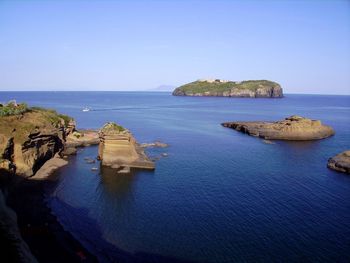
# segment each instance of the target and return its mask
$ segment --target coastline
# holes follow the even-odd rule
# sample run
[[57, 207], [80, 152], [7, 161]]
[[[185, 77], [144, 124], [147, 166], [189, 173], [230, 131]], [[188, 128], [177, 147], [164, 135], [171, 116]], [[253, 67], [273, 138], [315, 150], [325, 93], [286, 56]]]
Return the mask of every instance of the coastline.
[[[33, 176], [29, 177], [24, 177], [14, 174], [2, 169], [0, 171], [1, 189], [4, 194], [5, 207], [9, 214], [14, 214], [14, 220], [10, 220], [13, 228], [9, 229], [3, 228], [7, 232], [15, 232], [15, 243], [5, 237], [10, 235], [6, 233], [3, 238], [1, 235], [1, 241], [13, 248], [9, 254], [5, 256], [6, 262], [98, 262], [97, 256], [94, 255], [77, 240], [69, 231], [65, 230], [63, 226], [52, 212], [45, 197], [45, 192], [57, 183], [57, 178], [55, 174], [60, 168], [69, 164], [70, 155], [77, 155], [77, 148], [83, 148], [98, 144], [99, 142], [96, 130], [80, 130], [85, 136], [78, 138], [68, 136], [65, 142], [65, 149], [61, 155], [57, 153], [51, 159], [47, 160]], [[118, 257], [130, 259], [138, 256], [129, 254], [121, 251]], [[18, 260], [19, 255], [27, 255], [24, 260]], [[138, 146], [140, 151], [145, 155], [141, 146]], [[67, 149], [75, 149], [71, 153]], [[159, 142], [153, 145], [158, 146]]]
[[[69, 163], [69, 153], [63, 153], [63, 158], [57, 153], [53, 157], [46, 161], [34, 175], [30, 177], [24, 177], [14, 174], [3, 169], [0, 169], [0, 173], [1, 189], [3, 194], [4, 204], [1, 208], [4, 212], [4, 217], [7, 219], [9, 228], [4, 223], [1, 241], [11, 248], [4, 258], [6, 262], [55, 262], [59, 263], [64, 262], [98, 262], [96, 257], [89, 252], [70, 232], [66, 231], [56, 217], [52, 212], [45, 199], [45, 189], [56, 184], [55, 172]], [[65, 148], [73, 148], [89, 146], [98, 142], [94, 136], [88, 136], [73, 141], [65, 142]], [[26, 259], [19, 259], [19, 255], [30, 255], [23, 257]]]
[[[311, 179], [322, 186], [318, 189], [319, 186], [316, 184], [311, 184], [308, 186], [315, 186], [315, 190], [317, 193], [321, 191], [320, 195], [325, 198], [322, 198], [319, 200], [324, 201], [324, 199], [330, 199], [331, 200], [338, 201], [340, 207], [342, 205], [341, 203], [341, 196], [347, 196], [340, 191], [345, 188], [344, 187], [344, 180], [343, 176], [337, 174], [332, 171], [325, 170], [324, 163], [325, 162], [327, 157], [325, 153], [329, 151], [330, 152], [334, 154], [341, 150], [341, 146], [342, 147], [340, 143], [342, 141], [338, 139], [339, 135], [331, 138], [328, 142], [324, 141], [319, 143], [312, 143], [314, 144], [308, 143], [293, 143], [286, 142], [288, 143], [282, 143], [277, 145], [272, 148], [271, 147], [269, 148], [265, 147], [261, 141], [254, 142], [255, 139], [254, 139], [247, 137], [243, 137], [243, 134], [232, 134], [233, 132], [236, 133], [236, 132], [228, 130], [227, 131], [219, 126], [218, 128], [217, 125], [216, 114], [214, 115], [215, 114], [210, 115], [209, 113], [205, 111], [207, 106], [205, 105], [201, 108], [197, 110], [199, 111], [203, 111], [203, 114], [199, 116], [198, 115], [197, 113], [191, 116], [190, 117], [189, 115], [190, 119], [188, 122], [184, 122], [184, 125], [190, 125], [190, 121], [194, 123], [196, 123], [193, 121], [197, 119], [200, 121], [205, 120], [209, 119], [209, 122], [213, 122], [216, 128], [213, 128], [212, 133], [209, 133], [209, 131], [204, 131], [208, 133], [209, 134], [205, 134], [202, 136], [198, 131], [202, 132], [203, 126], [201, 125], [201, 121], [198, 125], [188, 126], [193, 128], [192, 132], [187, 135], [187, 131], [182, 133], [185, 135], [183, 139], [182, 140], [182, 136], [178, 136], [181, 138], [176, 138], [174, 139], [171, 137], [172, 133], [168, 132], [167, 131], [168, 127], [173, 127], [170, 125], [172, 121], [165, 120], [167, 121], [159, 122], [158, 127], [156, 124], [155, 127], [146, 127], [149, 129], [145, 130], [145, 135], [144, 137], [148, 138], [148, 135], [151, 134], [151, 135], [155, 134], [160, 131], [163, 135], [159, 138], [165, 140], [163, 139], [169, 140], [170, 145], [175, 145], [174, 150], [173, 148], [170, 152], [170, 157], [173, 158], [167, 162], [169, 163], [161, 163], [161, 165], [165, 165], [162, 168], [162, 175], [164, 174], [163, 178], [170, 178], [168, 179], [174, 178], [173, 174], [177, 176], [179, 178], [184, 182], [189, 179], [184, 177], [181, 177], [181, 170], [177, 173], [176, 173], [172, 171], [176, 169], [170, 169], [172, 164], [174, 163], [173, 160], [186, 166], [186, 163], [183, 162], [183, 160], [190, 160], [189, 158], [183, 159], [183, 157], [178, 153], [182, 153], [188, 150], [188, 146], [177, 149], [177, 145], [181, 145], [181, 143], [185, 142], [195, 139], [199, 140], [197, 144], [196, 141], [192, 142], [196, 145], [200, 145], [204, 142], [208, 141], [210, 147], [206, 146], [208, 145], [203, 146], [203, 150], [202, 148], [196, 149], [195, 154], [202, 153], [206, 153], [202, 155], [202, 158], [207, 161], [205, 162], [207, 163], [198, 163], [198, 167], [202, 167], [202, 165], [205, 169], [198, 171], [200, 172], [193, 171], [193, 174], [191, 174], [190, 180], [195, 182], [197, 178], [200, 178], [201, 174], [199, 174], [205, 172], [206, 170], [209, 171], [217, 172], [219, 170], [209, 170], [211, 169], [210, 165], [214, 165], [214, 166], [222, 168], [222, 171], [225, 172], [225, 175], [229, 175], [230, 171], [233, 174], [231, 178], [227, 177], [222, 185], [224, 185], [224, 187], [229, 183], [232, 187], [234, 186], [237, 180], [241, 180], [244, 177], [248, 177], [246, 176], [241, 174], [241, 172], [237, 172], [236, 177], [235, 175], [236, 167], [241, 169], [242, 170], [247, 171], [247, 174], [253, 176], [252, 178], [253, 178], [259, 181], [261, 178], [264, 179], [259, 182], [262, 182], [265, 186], [268, 182], [270, 188], [264, 190], [269, 190], [267, 191], [266, 192], [266, 196], [264, 196], [264, 192], [259, 192], [259, 196], [258, 194], [256, 198], [253, 198], [253, 200], [260, 200], [261, 194], [265, 201], [269, 204], [275, 204], [278, 208], [279, 203], [274, 200], [269, 199], [270, 197], [270, 189], [274, 189], [274, 186], [273, 188], [275, 182], [276, 176], [280, 177], [282, 181], [277, 184], [283, 186], [294, 185], [289, 183], [292, 182], [296, 182], [297, 180], [301, 180], [301, 183], [305, 183], [305, 181], [308, 185], [310, 179]], [[87, 249], [97, 256], [98, 255], [95, 250], [95, 248], [92, 248], [87, 245], [84, 236], [87, 232], [84, 232], [84, 228], [89, 229], [85, 227], [83, 228], [83, 232], [79, 231], [75, 231], [74, 226], [70, 227], [70, 224], [64, 224], [68, 222], [61, 219], [65, 218], [68, 220], [75, 217], [75, 213], [71, 217], [69, 216], [73, 214], [69, 212], [72, 210], [68, 210], [68, 212], [61, 217], [61, 214], [57, 213], [57, 217], [60, 222], [61, 222], [65, 229], [69, 230]], [[258, 156], [263, 156], [260, 158], [264, 158], [264, 155], [267, 153], [274, 157], [274, 160], [265, 159], [267, 160], [261, 159], [265, 161], [264, 162], [260, 162], [258, 163], [260, 168], [254, 169], [250, 167], [251, 163], [244, 162], [250, 160], [242, 160], [243, 162], [242, 164], [234, 162], [228, 162], [233, 159], [237, 160], [241, 160], [242, 155], [245, 154], [244, 156], [250, 156], [252, 148], [257, 153], [259, 153]], [[345, 106], [340, 103], [340, 105], [338, 105], [328, 104], [324, 103], [326, 108], [327, 107], [328, 107], [334, 110], [330, 110], [330, 112], [326, 115], [319, 115], [326, 119], [331, 123], [336, 125], [334, 126], [338, 128], [340, 136], [340, 138], [345, 138], [346, 134], [341, 128], [344, 127], [340, 122], [332, 122], [333, 115], [336, 115], [332, 113], [335, 112], [340, 112], [344, 110], [340, 109], [338, 109], [342, 106]], [[257, 119], [263, 116], [266, 118], [266, 112], [270, 113], [274, 107], [272, 107], [269, 103], [269, 106], [265, 108], [261, 106], [264, 113], [255, 115], [254, 109], [255, 109], [252, 105], [252, 110], [247, 113], [248, 120], [250, 116], [254, 121], [254, 119]], [[293, 163], [299, 163], [303, 165], [303, 167], [299, 167], [289, 173], [287, 169], [284, 169], [284, 165], [287, 161], [287, 163], [292, 162], [293, 160]], [[149, 176], [145, 175], [147, 176], [144, 180], [142, 177], [143, 184], [140, 186], [145, 186], [153, 184], [154, 186], [154, 182], [152, 182], [153, 178], [157, 179], [156, 180], [162, 179], [158, 176]], [[78, 179], [76, 184], [72, 185], [70, 189], [64, 189], [71, 192], [72, 193], [77, 192], [78, 187], [81, 185], [81, 189], [87, 189], [84, 187], [88, 187], [88, 185], [82, 185], [79, 181]], [[341, 256], [342, 255], [346, 254], [342, 252], [342, 248], [341, 244], [336, 243], [336, 239], [335, 241], [335, 245], [331, 246], [332, 245], [326, 245], [322, 246], [322, 243], [318, 246], [326, 249], [339, 248]], [[226, 104], [225, 107], [219, 108], [219, 106], [218, 107], [218, 112], [224, 116], [223, 119], [227, 119], [231, 118], [230, 112], [228, 111], [223, 111], [223, 109], [228, 110], [226, 109], [230, 109]], [[332, 201], [328, 203], [327, 202], [321, 203], [324, 204], [326, 209], [322, 210], [323, 211], [319, 211], [328, 215], [326, 210], [327, 208], [328, 211], [328, 205], [330, 204], [335, 207], [335, 210], [342, 215], [344, 215], [340, 212], [344, 210], [342, 210], [338, 211], [335, 202]], [[60, 173], [63, 175], [62, 178], [65, 176], [70, 174], [74, 176], [74, 174], [75, 173], [69, 172], [74, 170], [74, 167], [78, 167], [74, 165], [71, 169], [62, 168], [62, 172], [64, 169], [64, 172]], [[104, 244], [99, 241], [95, 243], [92, 245], [96, 245], [96, 250], [99, 249], [102, 251], [105, 249]], [[293, 210], [293, 207], [287, 205], [289, 204], [285, 202], [279, 211], [283, 211], [284, 207], [284, 205], [286, 205], [288, 209], [292, 209], [290, 211], [298, 215], [298, 210]], [[89, 167], [93, 166], [91, 165], [84, 165], [85, 161], [82, 156], [82, 153], [85, 153], [85, 149], [81, 154], [79, 150], [78, 153], [78, 157], [80, 154], [80, 160], [79, 164], [83, 164], [84, 167], [88, 166]], [[134, 193], [137, 198], [140, 198], [140, 195], [131, 188], [131, 183], [127, 188], [130, 194], [134, 195]], [[308, 173], [307, 178], [303, 181], [304, 178], [301, 176], [297, 178], [293, 175], [295, 175], [294, 172], [301, 173], [305, 172], [305, 174]], [[315, 209], [311, 210], [315, 213], [315, 216], [311, 216], [307, 218], [311, 220], [318, 217], [318, 204], [317, 204]], [[307, 159], [304, 163], [302, 158], [299, 158], [298, 152], [305, 153], [311, 153], [306, 155]], [[335, 232], [339, 238], [338, 240], [340, 241], [339, 243], [346, 239], [340, 234], [339, 234], [342, 230], [338, 232], [335, 228]], [[218, 182], [217, 178], [213, 178], [213, 180], [212, 181], [208, 181], [208, 183], [205, 187], [210, 187], [210, 185], [218, 183]], [[139, 126], [145, 126], [141, 121], [144, 116], [144, 115], [140, 114], [142, 115], [140, 116], [133, 121], [137, 122], [141, 122], [141, 125]], [[236, 154], [231, 150], [236, 148], [233, 147], [239, 147], [237, 146], [241, 146], [241, 150], [240, 153]], [[160, 206], [155, 209], [150, 209], [151, 212], [156, 212], [157, 209], [158, 211], [158, 208], [162, 209], [166, 208], [167, 203], [163, 205], [165, 206]], [[277, 201], [277, 196], [278, 198], [279, 196], [280, 200], [284, 200], [284, 193], [281, 193], [281, 195], [276, 194], [275, 193], [274, 198], [275, 196]], [[283, 113], [277, 113], [274, 115], [272, 115], [271, 119], [279, 119], [279, 114], [283, 115], [281, 114]], [[162, 190], [161, 187], [165, 186], [172, 187], [169, 183], [160, 185], [157, 191]], [[117, 230], [119, 228], [123, 225], [121, 224], [115, 224], [116, 221], [113, 221], [113, 224]], [[308, 234], [310, 234], [312, 231], [311, 236], [316, 227], [316, 231], [317, 230], [317, 226], [312, 226], [311, 224], [311, 229]], [[221, 104], [228, 100], [220, 100], [213, 105], [220, 105]], [[329, 190], [329, 193], [333, 192], [332, 196], [328, 196], [327, 193], [328, 185], [332, 191]], [[55, 210], [54, 206], [51, 206], [51, 201], [48, 201], [49, 206], [52, 207], [52, 212], [56, 213]], [[250, 102], [246, 101], [242, 100], [243, 105], [249, 105], [250, 108]], [[304, 250], [305, 249], [301, 248], [299, 249], [296, 245], [296, 251], [300, 251], [302, 254]], [[179, 111], [177, 115], [174, 116], [182, 116], [184, 111], [180, 110]], [[209, 139], [211, 139], [212, 138], [217, 138], [217, 141], [216, 141], [211, 144]], [[247, 186], [242, 186], [242, 191], [243, 189], [246, 193], [248, 189], [249, 190]], [[92, 125], [98, 126], [97, 125], [100, 120], [99, 118], [97, 119], [95, 124], [94, 121]], [[323, 159], [323, 162], [324, 161], [322, 165], [316, 161], [318, 159]], [[89, 209], [95, 209], [101, 203], [98, 203], [95, 207], [93, 206], [89, 207]], [[238, 198], [236, 194], [232, 195], [227, 197], [234, 198]], [[261, 170], [263, 170], [267, 172], [266, 177], [265, 174], [260, 174]], [[157, 111], [155, 116], [159, 116], [158, 113], [163, 111], [163, 109], [162, 109], [158, 111]], [[244, 212], [245, 205], [243, 208], [238, 207], [238, 211], [240, 211], [239, 209]], [[206, 155], [207, 153], [208, 148], [213, 150], [209, 153], [211, 154]], [[147, 191], [141, 191], [142, 195], [145, 196], [146, 193], [147, 195]], [[107, 216], [113, 218], [113, 213], [108, 214], [107, 212]], [[328, 226], [332, 224], [331, 222], [329, 225], [327, 220], [323, 223]], [[214, 154], [218, 154], [219, 153], [221, 154], [219, 155], [221, 159], [216, 159], [217, 156]], [[70, 164], [73, 163], [73, 159], [76, 157], [71, 157], [70, 160]], [[297, 191], [301, 190], [296, 187], [294, 188], [289, 189], [291, 190], [295, 190], [296, 189]], [[134, 210], [135, 211], [137, 212], [136, 208], [137, 208], [140, 212], [140, 208], [143, 209], [141, 206], [140, 207], [136, 207]], [[246, 107], [241, 106], [243, 107], [238, 108], [241, 110], [246, 110]], [[157, 198], [153, 198], [155, 199], [151, 199], [154, 204], [157, 200]], [[233, 207], [229, 205], [232, 203], [230, 203], [224, 207], [232, 208]], [[322, 182], [324, 182], [326, 178], [327, 182], [328, 183], [324, 183], [325, 187], [323, 187]], [[287, 157], [291, 159], [282, 159], [283, 156], [289, 156]], [[193, 164], [196, 165], [196, 160], [192, 158]], [[292, 235], [290, 238], [292, 244], [294, 236]], [[272, 155], [277, 152], [275, 150], [279, 151], [279, 155]], [[50, 193], [50, 189], [46, 189], [48, 190], [47, 192], [45, 188], [45, 193]], [[250, 226], [254, 231], [255, 227], [253, 224]], [[190, 109], [193, 110], [196, 106], [196, 108], [199, 106], [195, 105]], [[320, 151], [316, 151], [319, 149], [324, 150], [320, 155]], [[259, 209], [259, 207], [253, 205], [251, 206], [256, 208], [254, 209]], [[236, 252], [235, 248], [232, 248], [232, 252], [237, 253]], [[303, 205], [303, 201], [302, 199], [300, 204], [299, 201], [297, 204], [299, 204]], [[342, 222], [338, 223], [337, 221], [338, 226], [342, 226]], [[314, 104], [314, 107], [318, 106], [317, 110], [322, 108], [318, 107], [319, 103], [315, 106]], [[79, 225], [79, 221], [83, 222], [83, 218], [82, 218], [77, 222]], [[306, 202], [311, 202], [311, 200], [307, 200], [307, 198], [305, 198]], [[79, 204], [75, 206], [78, 208], [82, 206]], [[129, 225], [129, 221], [128, 223], [127, 221], [124, 227]], [[91, 241], [97, 241], [95, 240], [93, 235]], [[175, 194], [171, 197], [176, 199], [176, 195]], [[285, 178], [283, 178], [283, 173], [287, 174], [286, 175]], [[285, 252], [280, 254], [284, 254], [290, 255], [284, 251], [282, 252]], [[126, 117], [125, 115], [125, 119], [131, 117], [127, 115]], [[334, 241], [332, 238], [329, 238], [329, 241]], [[307, 249], [313, 249], [313, 246], [311, 246]], [[264, 254], [262, 254], [261, 258], [265, 258]], [[102, 114], [101, 112], [101, 116], [105, 115], [104, 111]], [[189, 208], [196, 208], [193, 206], [189, 206]], [[89, 217], [88, 220], [92, 219], [93, 220], [94, 218]], [[211, 233], [217, 233], [215, 232], [209, 232], [208, 230], [209, 235]], [[258, 174], [256, 175], [258, 176], [254, 177], [254, 173]], [[247, 183], [252, 183], [252, 181], [250, 181], [249, 182], [250, 178]], [[97, 200], [93, 198], [88, 201], [95, 200]], [[157, 221], [157, 224], [161, 224], [161, 222]], [[278, 254], [280, 253], [276, 252], [276, 256], [280, 255]], [[222, 160], [225, 160], [224, 165], [223, 164]], [[70, 196], [65, 194], [61, 196], [64, 196]], [[338, 186], [334, 184], [337, 183], [339, 182]], [[108, 191], [109, 189], [104, 193], [109, 193]], [[174, 214], [169, 214], [172, 215], [177, 215], [171, 211]], [[121, 239], [119, 240], [123, 241], [126, 239]], [[227, 251], [228, 255], [229, 255], [230, 251]], [[133, 179], [134, 183], [137, 180]], [[115, 234], [116, 238], [120, 238], [116, 235]], [[185, 211], [187, 210], [183, 211], [183, 212], [187, 212], [189, 210]], [[315, 113], [320, 114], [318, 111]], [[167, 128], [163, 129], [162, 126]], [[176, 210], [177, 213], [181, 213], [181, 211], [177, 212]], [[156, 153], [160, 153], [157, 150]], [[287, 154], [291, 152], [291, 155]], [[87, 155], [91, 156], [91, 153]], [[231, 157], [233, 158], [228, 158], [227, 156]], [[269, 178], [273, 179], [269, 181]], [[64, 187], [65, 185], [66, 184], [61, 185]], [[296, 186], [300, 186], [298, 183]], [[325, 193], [325, 196], [321, 195]], [[336, 198], [338, 195], [340, 198]], [[115, 211], [111, 209], [110, 209], [110, 211]], [[235, 224], [238, 221], [234, 221]], [[219, 244], [224, 245], [219, 242], [218, 241]], [[285, 247], [280, 248], [283, 250], [284, 248]], [[337, 249], [333, 249], [334, 252]], [[66, 182], [70, 182], [72, 181], [68, 181], [69, 179]], [[310, 160], [314, 162], [311, 163]], [[122, 194], [126, 195], [127, 194], [121, 193]], [[47, 195], [45, 195], [47, 200]], [[204, 118], [199, 118], [199, 117], [203, 117]], [[247, 148], [243, 147], [242, 146], [247, 146], [245, 147]], [[115, 197], [118, 198], [118, 195]], [[97, 211], [95, 210], [90, 210], [93, 211]], [[334, 220], [329, 220], [329, 221], [333, 221]], [[266, 256], [267, 259], [269, 257], [267, 256]], [[172, 109], [169, 111], [173, 111]], [[84, 115], [82, 114], [82, 116], [86, 116]], [[249, 114], [251, 114], [251, 116], [248, 115]], [[181, 134], [181, 130], [179, 133]], [[192, 172], [192, 170], [188, 170]], [[204, 188], [202, 189], [206, 189], [208, 188]], [[70, 201], [69, 199], [66, 201]], [[296, 203], [292, 203], [293, 205]], [[196, 211], [195, 209], [192, 211]], [[264, 225], [262, 225], [263, 229]], [[268, 228], [268, 226], [266, 227], [264, 228]], [[250, 255], [249, 253], [246, 255]], [[288, 99], [287, 102], [289, 103]], [[126, 120], [123, 121], [126, 123], [128, 123], [124, 121]], [[348, 125], [344, 126], [347, 127]], [[240, 196], [244, 196], [244, 193], [243, 195]], [[137, 221], [136, 219], [134, 222]], [[192, 165], [192, 163], [189, 164]], [[87, 173], [90, 174], [90, 172]], [[200, 186], [200, 184], [197, 185]], [[125, 200], [124, 203], [126, 203]], [[103, 204], [102, 201], [101, 204]], [[346, 99], [345, 97], [344, 100]], [[186, 101], [188, 100], [183, 100]], [[186, 103], [188, 102], [183, 102]], [[264, 104], [265, 106], [265, 101]], [[344, 115], [339, 115], [342, 116]], [[169, 125], [164, 125], [167, 124]], [[227, 132], [227, 137], [226, 135]], [[193, 136], [195, 135], [196, 137]], [[335, 146], [337, 147], [332, 147]], [[86, 150], [88, 149], [87, 147]], [[280, 155], [283, 154], [282, 156]], [[252, 171], [249, 170], [251, 169]], [[291, 180], [289, 179], [292, 178]], [[103, 190], [105, 189], [100, 189]], [[241, 199], [236, 199], [239, 200]], [[154, 217], [149, 217], [152, 218]], [[317, 235], [316, 238], [318, 237]], [[328, 251], [327, 249], [326, 252]], [[310, 254], [313, 255], [315, 254]], [[321, 258], [322, 254], [320, 257]]]

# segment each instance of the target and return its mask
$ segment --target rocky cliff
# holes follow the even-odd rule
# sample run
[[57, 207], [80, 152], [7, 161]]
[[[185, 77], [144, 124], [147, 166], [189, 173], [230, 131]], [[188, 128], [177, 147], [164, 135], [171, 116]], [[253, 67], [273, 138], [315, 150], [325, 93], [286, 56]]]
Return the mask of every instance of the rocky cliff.
[[313, 140], [322, 139], [330, 136], [334, 134], [334, 130], [330, 126], [324, 125], [318, 120], [313, 120], [306, 118], [294, 115], [283, 120], [275, 122], [264, 122], [260, 121], [254, 122], [228, 122], [221, 124], [225, 127], [231, 128], [249, 135], [259, 137], [270, 140]]
[[263, 98], [279, 98], [283, 97], [283, 91], [281, 87], [278, 83], [266, 80], [251, 80], [239, 82], [231, 81], [218, 80], [200, 80], [190, 83], [184, 85], [177, 88], [173, 91], [173, 96], [210, 96], [233, 97]]
[[100, 130], [99, 133], [100, 140], [98, 156], [104, 166], [109, 166], [121, 170], [126, 169], [126, 172], [130, 168], [154, 169], [154, 163], [148, 159], [141, 147], [137, 143], [135, 139], [129, 131], [113, 122], [106, 123]]
[[23, 113], [14, 115], [0, 117], [0, 168], [28, 177], [34, 175], [44, 163], [55, 156], [56, 154], [61, 152], [64, 148], [65, 137], [72, 129], [69, 125], [70, 117], [61, 115], [54, 111], [37, 108], [32, 108]]

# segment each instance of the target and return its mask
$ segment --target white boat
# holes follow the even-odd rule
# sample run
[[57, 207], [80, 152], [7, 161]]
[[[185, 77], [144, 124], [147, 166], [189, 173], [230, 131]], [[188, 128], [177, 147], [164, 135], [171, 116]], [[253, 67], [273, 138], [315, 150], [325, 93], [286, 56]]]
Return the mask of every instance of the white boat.
[[90, 108], [86, 107], [85, 107], [81, 110], [84, 112], [86, 112], [90, 111]]

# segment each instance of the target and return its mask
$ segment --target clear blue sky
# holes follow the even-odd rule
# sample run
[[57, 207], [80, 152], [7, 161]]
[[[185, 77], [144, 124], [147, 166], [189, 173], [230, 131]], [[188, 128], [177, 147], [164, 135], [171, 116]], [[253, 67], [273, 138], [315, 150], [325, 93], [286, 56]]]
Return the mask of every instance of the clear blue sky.
[[8, 1], [0, 0], [0, 90], [142, 90], [154, 88], [162, 84], [179, 85], [201, 78], [218, 78], [234, 80], [259, 79], [270, 79], [281, 83], [286, 93], [350, 94], [350, 1], [217, 1], [64, 1]]

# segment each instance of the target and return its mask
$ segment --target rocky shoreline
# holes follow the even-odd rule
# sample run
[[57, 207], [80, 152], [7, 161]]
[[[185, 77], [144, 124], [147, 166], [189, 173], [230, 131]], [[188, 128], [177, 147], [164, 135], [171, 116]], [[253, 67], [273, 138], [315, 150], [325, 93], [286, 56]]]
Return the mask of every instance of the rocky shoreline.
[[[44, 193], [44, 188], [49, 184], [55, 183], [50, 176], [59, 168], [67, 164], [67, 160], [62, 158], [64, 150], [72, 146], [65, 144], [75, 131], [75, 122], [70, 118], [50, 110], [40, 109], [35, 108], [18, 115], [1, 117], [0, 122], [1, 129], [0, 140], [0, 188], [0, 208], [1, 212], [0, 227], [0, 241], [7, 253], [1, 253], [0, 261], [9, 262], [97, 262], [96, 258], [92, 255], [69, 233], [64, 230], [45, 202]], [[74, 146], [86, 145], [86, 139]]]
[[[66, 262], [97, 262], [96, 258], [87, 251], [70, 233], [66, 232], [46, 204], [44, 196], [44, 187], [56, 183], [52, 175], [59, 168], [68, 164], [69, 155], [76, 154], [78, 148], [102, 143], [106, 139], [96, 130], [76, 130], [76, 125], [73, 119], [50, 110], [41, 109], [32, 109], [18, 115], [1, 117], [0, 122], [1, 129], [0, 140], [0, 208], [1, 212], [0, 229], [0, 244], [5, 244], [1, 247], [8, 247], [7, 253], [0, 256], [0, 260], [6, 262]], [[144, 152], [142, 147], [133, 139], [129, 149], [135, 149], [135, 156], [131, 163], [127, 163], [128, 167], [155, 169], [154, 164]], [[117, 152], [123, 157], [130, 158], [127, 154], [117, 148]], [[121, 164], [119, 161], [113, 165]]]

